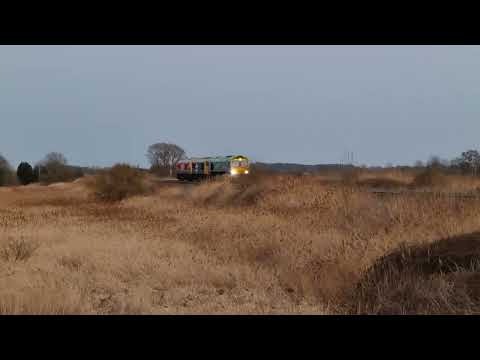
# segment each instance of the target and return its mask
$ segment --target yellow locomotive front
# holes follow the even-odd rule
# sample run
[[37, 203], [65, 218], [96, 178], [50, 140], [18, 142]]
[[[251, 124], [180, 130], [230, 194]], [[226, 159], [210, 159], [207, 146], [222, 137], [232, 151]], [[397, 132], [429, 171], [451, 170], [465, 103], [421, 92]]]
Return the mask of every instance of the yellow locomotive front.
[[235, 156], [237, 157], [232, 157], [230, 163], [230, 174], [234, 176], [236, 175], [240, 175], [249, 174], [250, 169], [249, 168], [250, 164], [248, 158], [243, 156]]

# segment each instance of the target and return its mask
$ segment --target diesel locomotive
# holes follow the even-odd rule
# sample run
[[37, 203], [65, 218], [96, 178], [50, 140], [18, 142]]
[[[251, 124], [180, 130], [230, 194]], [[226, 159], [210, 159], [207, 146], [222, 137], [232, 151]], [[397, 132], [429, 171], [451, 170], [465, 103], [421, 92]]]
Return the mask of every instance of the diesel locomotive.
[[176, 165], [176, 179], [189, 181], [210, 178], [220, 175], [226, 175], [233, 176], [249, 174], [249, 169], [250, 163], [247, 157], [240, 155], [231, 155], [227, 156], [210, 157], [198, 158], [190, 158], [179, 161]]

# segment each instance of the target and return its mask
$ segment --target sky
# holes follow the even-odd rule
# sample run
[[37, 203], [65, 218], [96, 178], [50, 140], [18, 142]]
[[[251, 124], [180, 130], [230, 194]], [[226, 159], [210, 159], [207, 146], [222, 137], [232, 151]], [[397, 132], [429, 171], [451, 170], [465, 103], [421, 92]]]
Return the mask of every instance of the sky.
[[426, 161], [432, 154], [450, 160], [468, 148], [480, 148], [480, 46], [138, 46], [0, 46], [0, 153], [16, 167], [21, 161], [38, 162], [50, 151], [63, 152], [70, 164], [85, 166], [109, 166], [119, 161], [147, 167], [148, 163], [145, 155], [149, 145], [158, 142], [173, 142], [184, 148], [189, 156], [245, 155], [256, 161], [312, 164], [337, 163], [347, 160], [346, 152], [353, 152], [356, 165], [409, 165], [418, 160]]

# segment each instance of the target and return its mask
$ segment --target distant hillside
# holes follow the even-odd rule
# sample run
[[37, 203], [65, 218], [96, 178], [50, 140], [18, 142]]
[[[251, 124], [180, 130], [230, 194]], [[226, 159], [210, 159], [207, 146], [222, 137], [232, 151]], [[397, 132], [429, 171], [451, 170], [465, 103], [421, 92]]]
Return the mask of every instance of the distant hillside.
[[310, 165], [291, 163], [261, 163], [257, 162], [251, 166], [257, 167], [256, 168], [268, 171], [280, 172], [303, 173], [307, 172], [310, 173], [315, 173], [325, 171], [339, 170], [346, 169], [350, 169], [354, 167], [353, 165], [331, 164], [322, 164]]
[[98, 169], [97, 168], [89, 167], [76, 166], [72, 165], [67, 165], [67, 167], [77, 173], [81, 173], [80, 172], [84, 175], [91, 175], [95, 174]]

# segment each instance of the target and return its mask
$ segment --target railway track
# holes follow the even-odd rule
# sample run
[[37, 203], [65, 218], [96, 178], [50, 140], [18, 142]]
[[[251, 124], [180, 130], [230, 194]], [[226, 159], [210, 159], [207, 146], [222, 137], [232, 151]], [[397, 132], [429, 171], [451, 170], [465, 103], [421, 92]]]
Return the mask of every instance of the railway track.
[[[480, 200], [480, 192], [468, 193], [451, 193], [430, 191], [420, 190], [398, 189], [392, 190], [394, 189], [370, 188], [364, 188], [362, 191], [380, 196], [422, 196], [430, 197], [428, 196], [447, 197], [452, 198], [465, 199]], [[160, 186], [184, 186], [189, 187], [194, 186], [200, 184], [200, 182], [195, 182], [181, 181], [175, 178], [160, 178], [155, 181], [155, 183]]]

